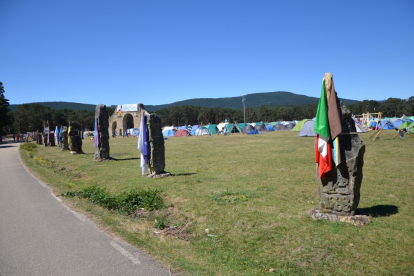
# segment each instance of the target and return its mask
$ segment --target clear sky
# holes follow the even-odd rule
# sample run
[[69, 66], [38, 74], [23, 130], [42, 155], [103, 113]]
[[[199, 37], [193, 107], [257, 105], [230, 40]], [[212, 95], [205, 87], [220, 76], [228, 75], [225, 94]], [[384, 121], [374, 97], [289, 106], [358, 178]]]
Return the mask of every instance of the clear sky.
[[406, 99], [414, 95], [414, 0], [317, 1], [265, 0], [50, 0], [0, 0], [0, 79], [5, 88], [5, 96], [13, 104], [47, 101], [63, 101], [93, 104], [116, 104], [139, 103], [154, 105], [170, 103], [192, 98], [208, 98], [231, 97], [260, 92], [285, 91], [316, 97], [320, 97], [321, 81], [325, 72], [332, 72], [339, 97], [358, 100], [370, 99], [383, 100], [392, 97]]

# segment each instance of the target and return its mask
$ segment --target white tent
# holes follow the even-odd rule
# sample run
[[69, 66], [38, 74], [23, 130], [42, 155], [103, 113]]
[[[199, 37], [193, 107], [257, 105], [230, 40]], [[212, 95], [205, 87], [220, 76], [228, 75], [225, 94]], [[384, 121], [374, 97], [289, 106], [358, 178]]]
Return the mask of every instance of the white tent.
[[211, 135], [207, 128], [205, 127], [200, 127], [196, 130], [196, 134], [194, 134], [198, 136], [205, 135]]
[[359, 124], [355, 123], [355, 127], [357, 132], [360, 133], [364, 133], [369, 132], [361, 125], [357, 125]]
[[298, 136], [302, 137], [309, 136], [315, 137], [316, 135], [316, 133], [314, 131], [314, 127], [315, 121], [311, 120], [309, 120], [304, 123], [304, 124], [298, 135]]

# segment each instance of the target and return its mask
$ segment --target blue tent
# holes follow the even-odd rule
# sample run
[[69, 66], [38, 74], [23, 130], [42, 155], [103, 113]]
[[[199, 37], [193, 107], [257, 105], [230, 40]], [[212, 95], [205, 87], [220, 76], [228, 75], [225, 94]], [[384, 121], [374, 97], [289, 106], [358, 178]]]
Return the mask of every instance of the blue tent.
[[170, 137], [175, 135], [175, 131], [171, 129], [167, 129], [162, 132], [162, 133], [164, 137]]
[[394, 121], [393, 124], [395, 127], [399, 127], [403, 122], [403, 120], [399, 119], [398, 119]]
[[272, 125], [269, 124], [264, 127], [266, 127], [268, 131], [275, 131]]
[[131, 136], [139, 136], [139, 129], [137, 128], [130, 128], [126, 130], [126, 133], [130, 135]]
[[246, 134], [250, 135], [255, 134], [261, 134], [255, 129], [254, 129], [250, 132]]
[[[393, 125], [393, 123], [392, 123], [387, 120], [382, 120], [379, 124], [379, 128], [382, 128], [383, 125], [385, 127], [382, 129], [386, 130], [395, 129], [390, 125]], [[390, 124], [386, 124], [387, 121]]]
[[191, 129], [190, 133], [192, 136], [196, 135], [196, 131], [199, 127], [199, 125], [193, 125]]

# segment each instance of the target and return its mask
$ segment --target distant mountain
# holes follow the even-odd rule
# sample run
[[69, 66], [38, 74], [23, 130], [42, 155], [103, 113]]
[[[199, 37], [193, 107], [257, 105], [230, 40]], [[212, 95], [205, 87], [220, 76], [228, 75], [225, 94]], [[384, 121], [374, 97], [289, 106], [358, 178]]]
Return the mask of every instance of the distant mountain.
[[[296, 94], [289, 92], [278, 91], [280, 92], [269, 92], [249, 94], [245, 94], [245, 103], [246, 107], [253, 108], [261, 106], [269, 107], [282, 105], [287, 106], [310, 104], [318, 104], [320, 98]], [[207, 107], [220, 107], [234, 109], [242, 108], [243, 104], [242, 103], [241, 96], [237, 97], [217, 98], [202, 98], [190, 99], [162, 105], [144, 105], [146, 110], [154, 112], [166, 108], [177, 106], [189, 105]], [[51, 108], [52, 109], [62, 109], [79, 110], [94, 111], [97, 105], [68, 102], [37, 102], [37, 103]], [[339, 99], [346, 104], [351, 104], [356, 102], [355, 100], [345, 99]], [[15, 111], [18, 105], [13, 104], [8, 107], [12, 110], [10, 111]], [[111, 108], [116, 108], [116, 105], [112, 105]]]
[[[253, 107], [265, 106], [270, 107], [283, 105], [288, 106], [310, 104], [318, 104], [319, 98], [296, 94], [289, 92], [280, 91], [278, 92], [269, 92], [249, 94], [245, 94], [245, 103], [246, 107], [255, 108]], [[200, 98], [192, 99], [161, 105], [144, 105], [147, 111], [155, 111], [166, 108], [177, 106], [190, 105], [208, 107], [219, 107], [235, 109], [241, 108], [243, 106], [241, 96], [237, 97], [219, 98]], [[346, 104], [351, 104], [356, 102], [355, 100], [345, 99], [339, 99]]]
[[[86, 104], [70, 102], [34, 102], [36, 103], [44, 106], [49, 107], [52, 109], [66, 109], [78, 111], [77, 110], [95, 111], [96, 107], [96, 105], [90, 104]], [[14, 112], [17, 108], [18, 104], [11, 104], [9, 107], [12, 112]]]

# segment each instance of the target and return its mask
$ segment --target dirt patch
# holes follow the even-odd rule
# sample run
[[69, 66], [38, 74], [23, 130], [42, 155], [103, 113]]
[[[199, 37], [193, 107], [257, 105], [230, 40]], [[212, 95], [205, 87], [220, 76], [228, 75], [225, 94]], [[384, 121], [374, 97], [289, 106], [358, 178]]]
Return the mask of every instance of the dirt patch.
[[192, 224], [192, 219], [187, 218], [183, 221], [179, 219], [180, 215], [178, 209], [170, 206], [167, 210], [155, 210], [151, 212], [144, 209], [145, 208], [140, 208], [131, 216], [141, 220], [145, 220], [149, 222], [159, 220], [161, 217], [165, 222], [163, 229], [154, 228], [153, 231], [155, 234], [163, 237], [167, 237], [167, 236], [175, 238], [186, 241], [189, 241], [193, 235], [191, 228]]

